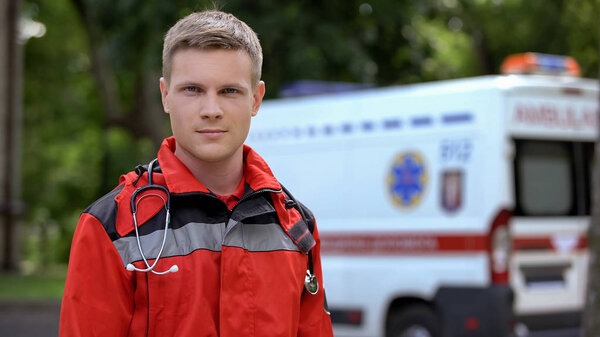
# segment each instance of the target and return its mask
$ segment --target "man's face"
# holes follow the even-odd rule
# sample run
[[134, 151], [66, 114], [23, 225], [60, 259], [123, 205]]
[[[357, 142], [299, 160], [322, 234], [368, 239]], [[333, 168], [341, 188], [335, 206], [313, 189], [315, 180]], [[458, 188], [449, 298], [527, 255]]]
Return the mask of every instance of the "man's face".
[[262, 80], [256, 87], [252, 85], [250, 56], [245, 51], [220, 49], [202, 50], [191, 48], [177, 50], [173, 56], [170, 80], [169, 84], [161, 77], [160, 86], [164, 111], [170, 115], [171, 125], [177, 146], [176, 154], [180, 159], [184, 157], [197, 163], [217, 163], [226, 162], [236, 156], [241, 156], [243, 143], [248, 134], [252, 117], [256, 115], [265, 92], [265, 87]]

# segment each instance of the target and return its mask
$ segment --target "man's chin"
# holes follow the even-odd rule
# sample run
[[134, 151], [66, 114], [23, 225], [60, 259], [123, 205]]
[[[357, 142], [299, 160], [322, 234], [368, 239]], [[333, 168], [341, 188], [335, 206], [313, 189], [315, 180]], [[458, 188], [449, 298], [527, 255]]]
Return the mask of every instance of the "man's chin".
[[233, 151], [216, 146], [208, 146], [210, 147], [205, 147], [194, 149], [194, 152], [192, 154], [195, 160], [205, 163], [215, 164], [228, 161], [235, 157], [238, 151]]

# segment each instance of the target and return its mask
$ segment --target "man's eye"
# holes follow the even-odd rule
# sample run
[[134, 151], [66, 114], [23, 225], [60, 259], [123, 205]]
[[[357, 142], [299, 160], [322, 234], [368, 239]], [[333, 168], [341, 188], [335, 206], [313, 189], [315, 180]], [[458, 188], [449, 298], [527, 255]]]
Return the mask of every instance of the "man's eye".
[[233, 94], [238, 93], [238, 90], [234, 88], [227, 88], [223, 90], [225, 94], [226, 93], [229, 94]]
[[187, 87], [186, 88], [185, 86], [184, 91], [189, 92], [196, 92], [199, 90], [195, 87], [191, 86]]

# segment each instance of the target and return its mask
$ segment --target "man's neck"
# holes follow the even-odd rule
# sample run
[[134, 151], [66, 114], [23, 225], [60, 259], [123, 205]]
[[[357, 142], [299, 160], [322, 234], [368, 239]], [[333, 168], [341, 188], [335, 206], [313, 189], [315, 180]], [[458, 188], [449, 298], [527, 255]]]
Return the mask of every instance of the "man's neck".
[[243, 176], [243, 152], [242, 148], [227, 160], [216, 162], [205, 162], [199, 160], [186, 151], [177, 147], [175, 151], [177, 158], [185, 164], [185, 165], [200, 182], [215, 194], [224, 196], [232, 194], [238, 186]]

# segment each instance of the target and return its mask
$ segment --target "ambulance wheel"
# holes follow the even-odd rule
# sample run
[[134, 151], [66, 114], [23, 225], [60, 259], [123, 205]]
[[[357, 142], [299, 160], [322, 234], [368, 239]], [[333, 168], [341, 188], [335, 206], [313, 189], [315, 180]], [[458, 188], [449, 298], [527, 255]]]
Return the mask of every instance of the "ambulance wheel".
[[437, 320], [435, 315], [431, 309], [424, 305], [417, 305], [390, 312], [387, 327], [387, 332], [386, 337], [439, 337], [440, 335], [438, 328]]

